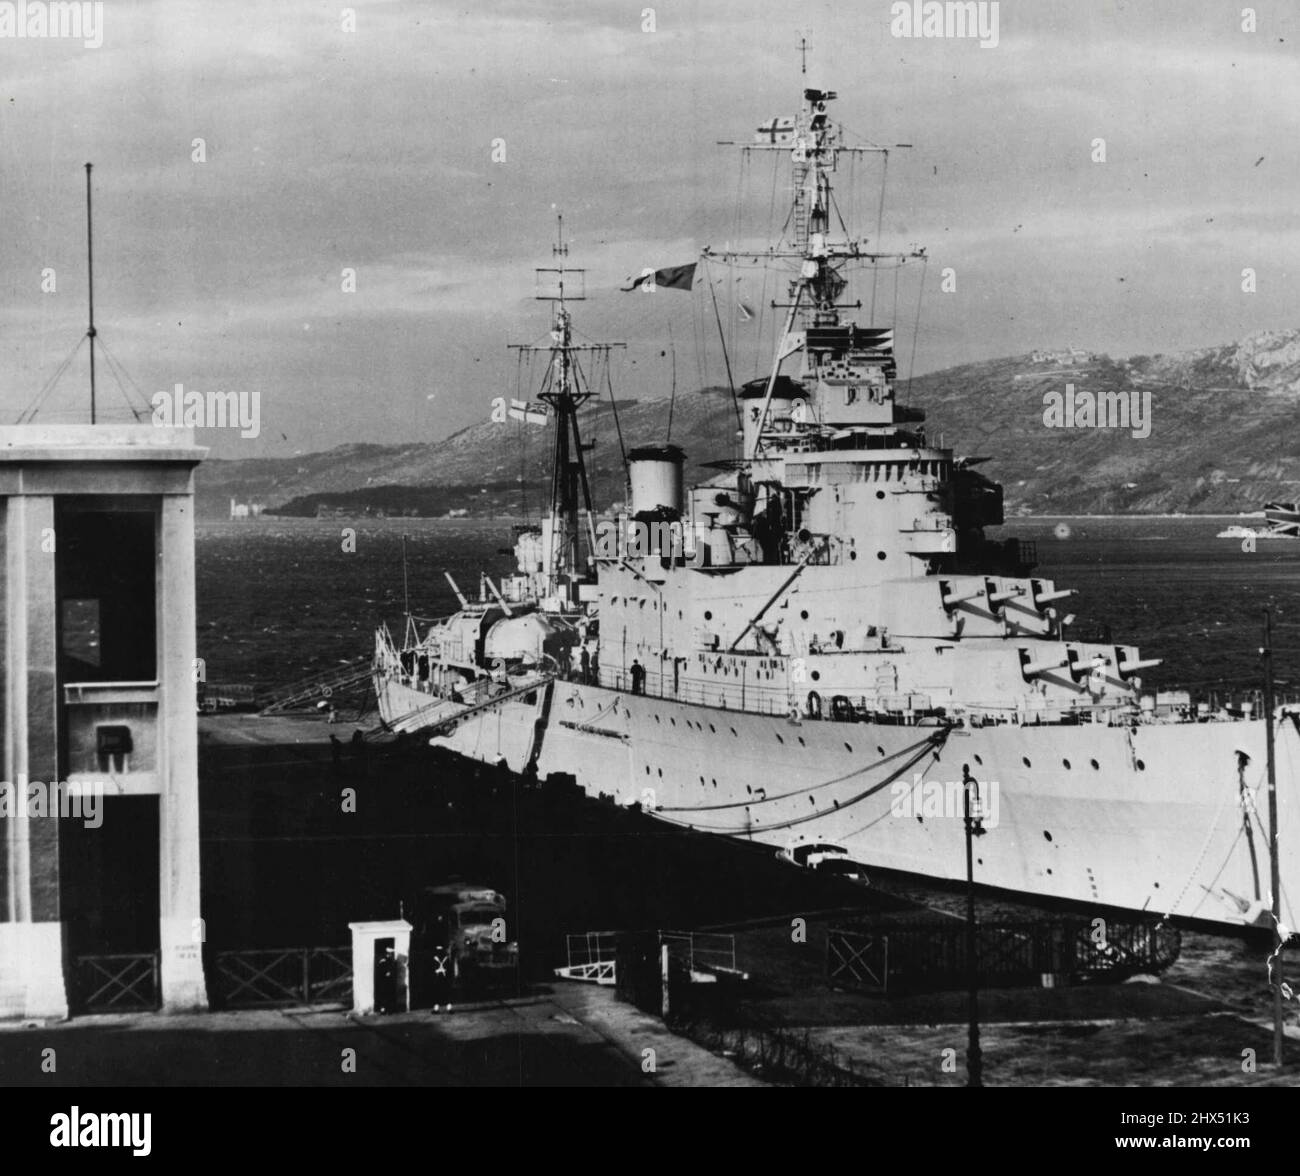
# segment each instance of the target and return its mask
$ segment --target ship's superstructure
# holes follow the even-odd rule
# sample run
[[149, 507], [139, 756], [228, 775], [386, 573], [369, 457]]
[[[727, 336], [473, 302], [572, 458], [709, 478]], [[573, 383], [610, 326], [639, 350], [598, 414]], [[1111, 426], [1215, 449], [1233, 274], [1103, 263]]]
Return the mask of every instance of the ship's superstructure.
[[[784, 271], [783, 324], [767, 375], [738, 389], [741, 453], [712, 463], [715, 475], [687, 490], [682, 450], [664, 444], [629, 451], [627, 512], [600, 520], [591, 512], [576, 411], [581, 402], [561, 257], [544, 398], [556, 433], [551, 516], [517, 537], [518, 572], [498, 586], [485, 579], [479, 600], [399, 649], [380, 632], [375, 683], [386, 722], [420, 730], [465, 754], [525, 770], [570, 772], [588, 792], [612, 796], [682, 826], [789, 847], [812, 841], [840, 846], [864, 863], [944, 878], [963, 874], [962, 781], [976, 779], [989, 833], [980, 846], [978, 882], [1081, 902], [1240, 923], [1266, 920], [1270, 897], [1254, 850], [1268, 841], [1253, 804], [1266, 764], [1264, 723], [1253, 717], [1199, 712], [1143, 689], [1143, 673], [1158, 664], [1133, 646], [1082, 635], [1058, 606], [1071, 592], [1036, 574], [1032, 545], [986, 539], [984, 528], [1002, 525], [1002, 489], [951, 450], [927, 442], [921, 409], [897, 402], [893, 327], [856, 324], [848, 298], [854, 268], [922, 262], [923, 250], [883, 254], [840, 222], [831, 178], [850, 147], [828, 113], [835, 93], [807, 87], [799, 116], [766, 123], [752, 149], [789, 153], [795, 197], [782, 242], [759, 253], [704, 250], [704, 263], [758, 262]], [[1284, 856], [1299, 834], [1300, 726], [1288, 718], [1276, 736]]]

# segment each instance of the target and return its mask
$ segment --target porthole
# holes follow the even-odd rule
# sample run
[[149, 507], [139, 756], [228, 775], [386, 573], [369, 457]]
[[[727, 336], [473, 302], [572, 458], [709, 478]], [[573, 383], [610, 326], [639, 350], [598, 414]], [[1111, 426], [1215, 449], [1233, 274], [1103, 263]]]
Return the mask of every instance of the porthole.
[[670, 721], [671, 725], [675, 726], [676, 725], [675, 720], [676, 719], [670, 716]]
[[778, 743], [784, 744], [784, 741], [782, 737], [779, 733], [775, 733]]
[[801, 736], [797, 737], [800, 746], [806, 747], [805, 739]]
[[703, 615], [705, 620], [708, 621], [712, 619], [712, 611], [706, 610]]
[[716, 729], [711, 722], [709, 725], [710, 732], [716, 734]]
[[1052, 834], [1048, 831], [1044, 830], [1043, 834], [1045, 838], [1049, 843], [1053, 841]]
[[1095, 770], [1099, 770], [1099, 762], [1095, 758], [1090, 760], [1091, 767]]
[[1048, 867], [1046, 871], [1047, 875], [1052, 875], [1053, 871], [1052, 868]]
[[809, 618], [809, 613], [805, 610], [801, 610], [800, 614], [800, 618], [806, 622]]
[[850, 551], [850, 560], [857, 560], [857, 551]]
[[1065, 769], [1070, 770], [1071, 766], [1069, 759], [1063, 759], [1062, 762]]
[[815, 670], [811, 672], [810, 676], [813, 681], [820, 681], [820, 671]]
[[877, 551], [877, 560], [884, 561], [887, 557], [886, 552], [882, 551]]
[[733, 727], [730, 729], [733, 736], [738, 738], [737, 730]]
[[886, 497], [885, 492], [878, 490], [876, 492], [876, 496], [878, 500], [882, 500]]
[[1138, 771], [1145, 771], [1145, 766], [1144, 761], [1138, 758], [1135, 765]]
[[1032, 767], [1031, 762], [1028, 757], [1022, 757], [1022, 761], [1025, 767], [1028, 768]]
[[655, 713], [654, 718], [657, 724], [661, 721], [659, 716]]
[[851, 746], [848, 742], [845, 742], [844, 745], [848, 753], [851, 754], [854, 752]]
[[658, 768], [660, 769], [657, 769], [659, 779], [663, 777], [663, 773], [662, 768]]
[[647, 775], [649, 775], [651, 770], [649, 765], [646, 765], [645, 770]]
[[886, 753], [884, 747], [877, 745], [877, 751], [879, 756], [884, 757]]

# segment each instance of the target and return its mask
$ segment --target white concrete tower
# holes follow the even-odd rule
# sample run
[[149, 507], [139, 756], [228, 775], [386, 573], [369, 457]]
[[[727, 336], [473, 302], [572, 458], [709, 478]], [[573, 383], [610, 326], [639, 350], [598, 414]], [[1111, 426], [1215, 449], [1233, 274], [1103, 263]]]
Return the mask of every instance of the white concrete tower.
[[95, 956], [136, 954], [157, 978], [156, 1001], [167, 1011], [206, 1008], [200, 905], [193, 470], [205, 454], [189, 429], [96, 425], [0, 427], [0, 548], [5, 556], [0, 601], [0, 1017], [57, 1018], [76, 1010], [96, 975]]

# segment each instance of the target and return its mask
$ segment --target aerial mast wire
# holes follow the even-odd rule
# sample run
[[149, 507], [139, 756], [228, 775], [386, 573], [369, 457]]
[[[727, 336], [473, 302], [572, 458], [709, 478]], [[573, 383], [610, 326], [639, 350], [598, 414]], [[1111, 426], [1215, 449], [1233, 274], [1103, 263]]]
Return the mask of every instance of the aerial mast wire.
[[92, 202], [91, 174], [93, 165], [88, 161], [85, 165], [86, 177], [87, 246], [88, 268], [88, 294], [89, 322], [86, 336], [89, 341], [90, 419], [92, 425], [96, 423], [95, 353], [94, 298], [93, 271]]
[[675, 350], [671, 322], [669, 322], [668, 329], [670, 345], [671, 367], [672, 368], [670, 402], [666, 431], [665, 444], [670, 444], [677, 386]]
[[743, 418], [734, 382], [724, 330], [721, 321], [719, 309], [717, 304], [716, 293], [709, 268], [706, 261], [706, 277], [708, 281], [716, 322], [718, 329], [730, 393], [737, 420], [737, 428], [743, 431]]

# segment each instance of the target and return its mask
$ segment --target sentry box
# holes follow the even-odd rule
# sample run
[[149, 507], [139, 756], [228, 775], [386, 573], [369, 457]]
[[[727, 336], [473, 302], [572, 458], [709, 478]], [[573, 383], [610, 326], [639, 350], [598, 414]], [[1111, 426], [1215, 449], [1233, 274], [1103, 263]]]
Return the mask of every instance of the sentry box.
[[411, 925], [403, 919], [349, 923], [352, 939], [353, 986], [353, 1011], [358, 1014], [405, 1012], [410, 1010], [408, 971]]

